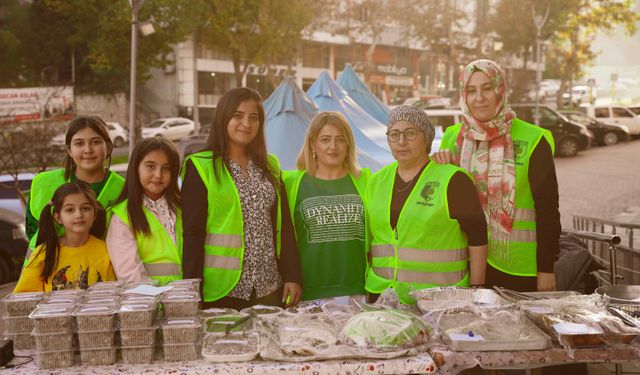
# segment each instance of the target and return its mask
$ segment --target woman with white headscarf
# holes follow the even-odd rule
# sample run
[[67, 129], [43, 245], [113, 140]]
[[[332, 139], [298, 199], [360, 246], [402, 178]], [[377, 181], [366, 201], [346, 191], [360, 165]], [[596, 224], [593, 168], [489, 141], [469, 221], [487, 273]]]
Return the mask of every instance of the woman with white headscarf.
[[489, 249], [487, 275], [487, 286], [502, 286], [522, 291], [544, 291], [555, 290], [554, 262], [559, 252], [560, 219], [558, 208], [558, 190], [553, 158], [554, 141], [549, 131], [518, 119], [508, 104], [507, 87], [504, 73], [498, 64], [490, 60], [481, 59], [470, 63], [461, 74], [459, 85], [463, 122], [447, 128], [441, 144], [441, 151], [432, 157], [439, 163], [453, 162], [471, 173], [487, 219], [489, 230]]

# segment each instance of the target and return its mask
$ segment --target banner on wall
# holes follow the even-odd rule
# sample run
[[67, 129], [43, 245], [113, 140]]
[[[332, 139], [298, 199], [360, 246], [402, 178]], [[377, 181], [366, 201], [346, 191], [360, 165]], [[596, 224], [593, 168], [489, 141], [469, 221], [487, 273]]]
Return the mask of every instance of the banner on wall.
[[50, 87], [18, 88], [12, 88], [0, 89], [0, 124], [12, 123], [28, 121], [59, 120], [65, 120], [70, 119], [75, 111], [73, 107], [73, 87], [69, 86], [54, 86]]

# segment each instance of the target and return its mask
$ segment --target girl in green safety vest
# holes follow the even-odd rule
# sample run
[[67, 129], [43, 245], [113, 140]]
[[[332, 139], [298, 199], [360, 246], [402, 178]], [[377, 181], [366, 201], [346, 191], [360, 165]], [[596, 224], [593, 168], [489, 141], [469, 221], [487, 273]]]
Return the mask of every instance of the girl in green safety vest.
[[130, 282], [154, 279], [163, 284], [181, 278], [182, 248], [182, 224], [180, 191], [178, 185], [180, 166], [179, 154], [171, 142], [163, 138], [153, 137], [139, 142], [134, 149], [129, 165], [125, 184], [120, 196], [111, 208], [112, 213], [106, 238], [106, 242], [115, 272], [119, 280]]
[[394, 288], [401, 302], [409, 304], [414, 302], [410, 291], [440, 286], [482, 286], [485, 281], [487, 242], [486, 223], [481, 206], [471, 179], [462, 169], [449, 165], [440, 165], [431, 161], [429, 157], [435, 130], [426, 113], [417, 107], [401, 105], [390, 112], [387, 131], [388, 144], [396, 161], [377, 172], [369, 180], [366, 191], [367, 220], [371, 230], [371, 264], [366, 277], [366, 290], [374, 294], [380, 293], [387, 288]]
[[360, 170], [357, 163], [354, 137], [350, 124], [339, 112], [321, 112], [312, 119], [297, 161], [298, 171], [284, 171], [283, 176], [300, 254], [304, 289], [301, 300], [318, 303], [327, 298], [343, 296], [352, 296], [364, 302], [365, 291], [364, 286], [367, 261], [365, 214], [363, 198], [367, 180], [370, 174], [368, 169]]
[[558, 188], [553, 159], [553, 138], [550, 131], [518, 119], [508, 103], [508, 88], [503, 70], [498, 64], [490, 60], [482, 59], [471, 62], [461, 73], [459, 82], [460, 104], [463, 114], [463, 122], [447, 128], [441, 144], [442, 151], [433, 156], [437, 163], [454, 163], [469, 172], [472, 176], [487, 219], [489, 231], [489, 244], [487, 276], [487, 286], [501, 286], [521, 291], [555, 291], [554, 263], [559, 252], [560, 218], [558, 207]]
[[297, 304], [301, 295], [300, 264], [278, 161], [274, 156], [267, 154], [264, 133], [264, 111], [260, 94], [248, 88], [235, 88], [225, 93], [218, 103], [215, 118], [210, 130], [205, 151], [190, 156], [185, 160], [182, 193], [184, 236], [183, 272], [185, 278], [203, 278], [202, 289], [203, 307], [229, 307], [238, 309], [260, 304], [272, 305]]
[[96, 195], [97, 201], [105, 208], [118, 197], [124, 184], [124, 179], [116, 173], [109, 170], [113, 148], [106, 123], [99, 116], [77, 116], [69, 122], [65, 138], [66, 158], [64, 164], [64, 169], [56, 169], [40, 173], [33, 179], [26, 211], [26, 234], [30, 241], [27, 259], [34, 248], [37, 236], [38, 222], [42, 210], [49, 201], [58, 187], [67, 182], [78, 180], [88, 183]]

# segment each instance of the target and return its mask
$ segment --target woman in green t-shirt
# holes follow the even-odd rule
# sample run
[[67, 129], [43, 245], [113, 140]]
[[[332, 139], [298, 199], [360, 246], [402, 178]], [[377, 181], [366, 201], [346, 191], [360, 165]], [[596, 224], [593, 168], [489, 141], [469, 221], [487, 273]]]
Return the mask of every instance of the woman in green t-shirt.
[[370, 170], [358, 168], [353, 132], [347, 120], [338, 112], [322, 112], [312, 119], [297, 161], [298, 171], [285, 171], [283, 177], [295, 230], [301, 262], [303, 281], [303, 301], [315, 300], [343, 296], [355, 296], [360, 299], [365, 295], [364, 283], [367, 264], [367, 238], [363, 195]]

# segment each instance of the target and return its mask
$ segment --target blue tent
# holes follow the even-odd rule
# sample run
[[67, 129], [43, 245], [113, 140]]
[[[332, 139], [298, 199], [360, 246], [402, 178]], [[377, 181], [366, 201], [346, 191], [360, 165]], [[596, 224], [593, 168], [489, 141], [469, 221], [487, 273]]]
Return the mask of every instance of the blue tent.
[[357, 75], [350, 64], [346, 64], [344, 69], [338, 78], [337, 83], [344, 88], [350, 97], [364, 110], [383, 124], [387, 124], [389, 112], [389, 108], [368, 89], [366, 85]]
[[[312, 100], [298, 87], [292, 77], [286, 77], [271, 95], [264, 101], [265, 115], [265, 134], [268, 152], [275, 154], [279, 159], [282, 169], [289, 170], [296, 169], [296, 162], [298, 154], [303, 145], [305, 136], [311, 119], [319, 112]], [[373, 171], [380, 169], [384, 164], [378, 162], [363, 151], [358, 149], [358, 160], [361, 167], [369, 168]]]
[[342, 113], [351, 124], [354, 134], [356, 144], [360, 151], [368, 155], [371, 160], [382, 166], [386, 165], [394, 160], [391, 154], [386, 137], [386, 126], [381, 123], [366, 112], [352, 99], [342, 87], [332, 80], [327, 72], [323, 72], [310, 88], [306, 91], [309, 96], [318, 107], [320, 111], [336, 111]]
[[297, 86], [293, 77], [289, 76], [284, 78], [282, 82], [270, 96], [264, 101], [265, 115], [265, 134], [268, 152], [274, 154], [279, 158], [282, 169], [296, 169], [297, 156], [302, 146], [309, 123], [318, 111], [316, 106], [306, 94]]

